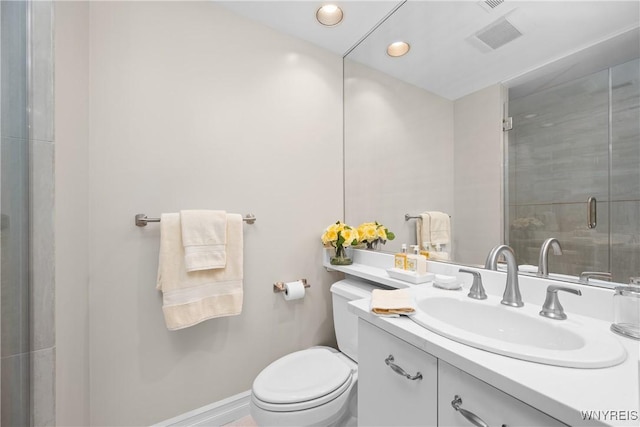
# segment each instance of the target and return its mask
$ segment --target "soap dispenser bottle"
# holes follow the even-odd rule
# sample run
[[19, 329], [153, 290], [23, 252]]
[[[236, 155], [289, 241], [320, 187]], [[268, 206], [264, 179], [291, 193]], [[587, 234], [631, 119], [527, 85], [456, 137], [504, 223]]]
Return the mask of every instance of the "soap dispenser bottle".
[[394, 266], [396, 269], [400, 269], [404, 270], [408, 267], [406, 267], [407, 255], [407, 246], [406, 244], [402, 244], [401, 251], [400, 253], [396, 253], [394, 259]]
[[407, 270], [415, 273], [418, 275], [422, 275], [426, 274], [426, 258], [419, 253], [419, 245], [412, 245], [413, 254], [407, 254]]

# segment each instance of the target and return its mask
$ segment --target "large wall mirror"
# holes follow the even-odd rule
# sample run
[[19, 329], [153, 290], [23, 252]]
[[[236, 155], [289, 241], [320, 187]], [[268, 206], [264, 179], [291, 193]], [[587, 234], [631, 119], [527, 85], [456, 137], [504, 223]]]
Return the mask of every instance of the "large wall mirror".
[[[630, 276], [640, 276], [640, 73], [639, 2], [404, 1], [344, 58], [345, 175], [345, 221], [352, 225], [377, 220], [398, 236], [381, 247], [385, 252], [398, 252], [402, 243], [416, 244], [416, 219], [412, 218], [430, 210], [451, 215], [451, 241], [446, 250], [453, 262], [482, 266], [490, 248], [504, 242], [514, 247], [522, 272], [535, 271], [541, 245], [547, 238], [556, 237], [563, 249], [562, 255], [549, 255], [549, 270], [559, 279], [574, 281], [585, 271], [612, 272], [614, 281], [628, 283]], [[410, 46], [406, 55], [394, 57], [387, 53], [387, 46], [402, 40]], [[514, 128], [503, 132], [504, 120], [511, 116]]]

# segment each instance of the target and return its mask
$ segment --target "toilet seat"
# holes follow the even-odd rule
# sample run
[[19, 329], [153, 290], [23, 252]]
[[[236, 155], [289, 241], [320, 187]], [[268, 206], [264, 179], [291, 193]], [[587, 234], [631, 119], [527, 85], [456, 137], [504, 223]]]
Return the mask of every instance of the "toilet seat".
[[261, 372], [254, 382], [252, 390], [254, 404], [267, 411], [282, 412], [299, 411], [316, 407], [322, 405], [335, 399], [345, 392], [352, 383], [354, 374], [348, 365], [339, 358], [339, 353], [332, 349], [321, 347], [317, 347], [289, 354], [275, 361]]

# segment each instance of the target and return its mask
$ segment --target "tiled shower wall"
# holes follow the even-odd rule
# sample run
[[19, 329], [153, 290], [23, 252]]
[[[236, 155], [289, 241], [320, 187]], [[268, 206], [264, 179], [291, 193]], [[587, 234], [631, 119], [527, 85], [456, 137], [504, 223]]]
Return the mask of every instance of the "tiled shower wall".
[[[639, 61], [635, 60], [557, 86], [510, 101], [510, 114], [514, 119], [514, 129], [509, 135], [508, 161], [509, 165], [509, 241], [516, 251], [519, 263], [537, 265], [540, 246], [547, 237], [557, 237], [563, 248], [563, 256], [550, 256], [550, 272], [578, 275], [584, 271], [612, 271], [615, 281], [628, 282], [629, 277], [640, 275], [640, 127], [638, 115], [639, 103]], [[587, 200], [590, 196], [597, 199], [597, 228], [587, 228]]]
[[53, 209], [54, 205], [53, 170], [54, 137], [53, 128], [53, 74], [52, 5], [50, 1], [32, 2], [1, 2], [1, 73], [2, 77], [1, 152], [1, 192], [2, 236], [0, 301], [2, 305], [0, 322], [1, 328], [1, 380], [0, 385], [2, 425], [55, 425], [54, 374], [55, 354], [54, 317], [54, 292]]

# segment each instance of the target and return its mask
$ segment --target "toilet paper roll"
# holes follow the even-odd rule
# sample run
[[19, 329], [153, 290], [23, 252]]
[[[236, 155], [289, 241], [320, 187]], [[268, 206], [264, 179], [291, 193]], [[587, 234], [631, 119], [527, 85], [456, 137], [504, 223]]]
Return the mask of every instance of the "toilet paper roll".
[[305, 294], [305, 288], [303, 283], [299, 280], [294, 282], [288, 282], [284, 284], [285, 290], [283, 293], [284, 295], [284, 299], [287, 301], [291, 300], [295, 300], [304, 298]]

